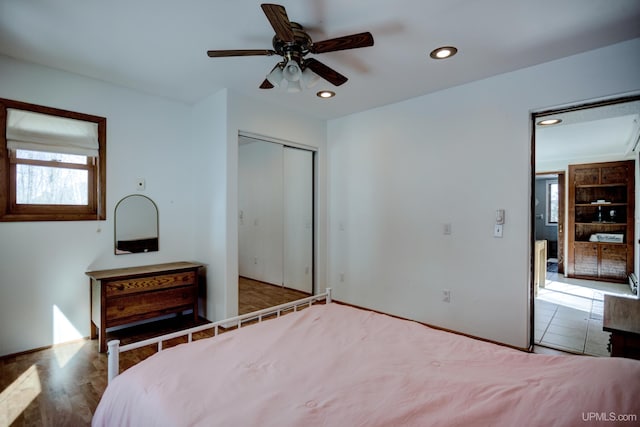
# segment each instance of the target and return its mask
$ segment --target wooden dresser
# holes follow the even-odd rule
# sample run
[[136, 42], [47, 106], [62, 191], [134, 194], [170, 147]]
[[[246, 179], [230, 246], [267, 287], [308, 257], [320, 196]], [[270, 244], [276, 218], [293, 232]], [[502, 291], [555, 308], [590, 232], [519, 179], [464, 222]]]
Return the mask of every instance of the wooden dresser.
[[640, 300], [634, 298], [630, 298], [605, 294], [604, 301], [603, 330], [611, 333], [610, 343], [611, 345], [611, 357], [624, 357], [636, 359], [640, 359]]
[[180, 313], [186, 310], [193, 310], [194, 321], [198, 321], [198, 270], [203, 264], [187, 262], [176, 262], [171, 263], [86, 272], [90, 278], [91, 290], [91, 338], [99, 338], [99, 352], [106, 352], [106, 330], [113, 327], [125, 325], [174, 313]]

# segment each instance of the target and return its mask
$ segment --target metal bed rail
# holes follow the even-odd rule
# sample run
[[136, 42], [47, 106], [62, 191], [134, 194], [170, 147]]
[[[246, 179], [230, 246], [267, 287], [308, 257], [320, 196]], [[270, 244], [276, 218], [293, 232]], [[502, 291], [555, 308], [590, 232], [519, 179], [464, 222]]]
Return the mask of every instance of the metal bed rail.
[[112, 340], [107, 343], [108, 351], [108, 382], [110, 383], [119, 373], [119, 357], [120, 353], [155, 344], [158, 352], [163, 350], [163, 342], [172, 339], [187, 336], [187, 343], [193, 342], [193, 334], [211, 329], [214, 330], [214, 337], [219, 334], [219, 327], [227, 328], [235, 326], [239, 329], [243, 323], [257, 320], [259, 324], [266, 317], [275, 315], [279, 318], [282, 313], [291, 311], [296, 312], [300, 306], [306, 306], [310, 307], [313, 303], [324, 299], [326, 303], [331, 303], [331, 288], [326, 288], [324, 293], [319, 294], [264, 309], [201, 325], [151, 338], [121, 346], [120, 345], [120, 340]]

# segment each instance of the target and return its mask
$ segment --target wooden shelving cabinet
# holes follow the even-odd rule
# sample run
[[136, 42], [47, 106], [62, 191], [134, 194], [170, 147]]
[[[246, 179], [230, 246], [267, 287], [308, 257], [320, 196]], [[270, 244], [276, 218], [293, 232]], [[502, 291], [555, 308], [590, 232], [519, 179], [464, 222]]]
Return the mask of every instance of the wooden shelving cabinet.
[[595, 280], [626, 282], [629, 274], [633, 271], [634, 211], [634, 160], [626, 161], [573, 165], [569, 165], [568, 184], [568, 242], [567, 273], [569, 277], [583, 278]]

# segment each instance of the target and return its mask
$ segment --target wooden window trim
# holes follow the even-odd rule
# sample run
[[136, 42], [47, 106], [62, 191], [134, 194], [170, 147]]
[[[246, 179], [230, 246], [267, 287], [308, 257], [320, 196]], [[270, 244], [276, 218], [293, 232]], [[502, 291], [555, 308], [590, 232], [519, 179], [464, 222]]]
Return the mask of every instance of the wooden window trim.
[[[97, 116], [0, 98], [0, 163], [0, 221], [6, 222], [25, 221], [63, 221], [106, 220], [106, 118]], [[72, 165], [88, 171], [89, 198], [87, 206], [51, 205], [15, 205], [15, 174], [16, 160], [12, 159], [7, 147], [6, 132], [8, 108], [12, 108], [85, 121], [96, 123], [98, 127], [98, 139], [99, 143], [98, 156], [95, 160], [84, 165]], [[29, 161], [19, 161], [19, 163], [25, 164]]]
[[558, 186], [558, 193], [559, 189], [559, 184], [557, 180], [548, 180], [545, 184], [546, 209], [545, 216], [546, 214], [545, 223], [546, 226], [558, 226], [558, 221], [550, 221], [551, 215], [551, 186], [554, 185]]

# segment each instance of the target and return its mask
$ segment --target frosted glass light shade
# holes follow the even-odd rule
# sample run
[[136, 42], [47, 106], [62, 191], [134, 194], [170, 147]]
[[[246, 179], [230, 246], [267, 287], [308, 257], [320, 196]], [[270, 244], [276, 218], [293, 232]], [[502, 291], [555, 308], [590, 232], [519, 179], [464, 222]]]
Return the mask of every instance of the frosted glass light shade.
[[277, 87], [281, 85], [284, 79], [283, 72], [280, 66], [276, 66], [267, 76], [267, 79], [272, 85]]
[[300, 68], [297, 62], [293, 60], [289, 60], [282, 71], [284, 78], [290, 82], [298, 81], [301, 77], [302, 73]]
[[319, 81], [320, 77], [308, 68], [306, 68], [302, 73], [302, 81], [305, 87], [307, 88], [311, 88], [316, 85]]

